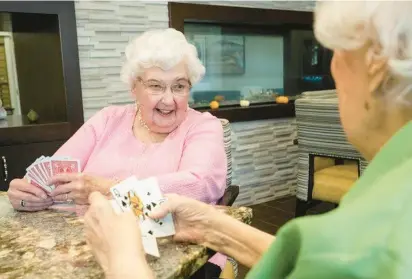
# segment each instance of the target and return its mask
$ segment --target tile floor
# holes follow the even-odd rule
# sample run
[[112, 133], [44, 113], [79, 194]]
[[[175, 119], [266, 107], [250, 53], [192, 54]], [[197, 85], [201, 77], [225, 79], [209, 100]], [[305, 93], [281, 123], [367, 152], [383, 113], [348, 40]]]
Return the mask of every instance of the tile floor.
[[[253, 210], [253, 218], [252, 225], [256, 228], [271, 234], [275, 235], [278, 229], [288, 221], [294, 218], [295, 210], [295, 205], [296, 197], [287, 197], [280, 199], [261, 204], [250, 206]], [[307, 214], [319, 214], [331, 210], [333, 207], [333, 205], [328, 203], [322, 203], [317, 206], [309, 210]], [[238, 279], [243, 279], [248, 271], [246, 267], [239, 265], [239, 270]]]

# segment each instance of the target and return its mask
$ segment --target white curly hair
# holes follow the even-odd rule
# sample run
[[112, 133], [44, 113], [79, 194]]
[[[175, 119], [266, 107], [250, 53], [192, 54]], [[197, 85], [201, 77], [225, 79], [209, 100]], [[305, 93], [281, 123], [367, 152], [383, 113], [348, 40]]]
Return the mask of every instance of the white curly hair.
[[188, 42], [182, 33], [172, 28], [165, 29], [146, 31], [127, 45], [125, 52], [126, 60], [121, 71], [121, 77], [122, 81], [128, 84], [129, 88], [132, 88], [137, 77], [143, 73], [147, 69], [153, 67], [159, 67], [164, 70], [168, 70], [183, 61], [185, 62], [188, 70], [188, 77], [192, 85], [196, 84], [205, 75], [205, 69], [198, 57], [196, 47]]
[[371, 59], [375, 57], [383, 57], [387, 59], [389, 68], [389, 74], [381, 86], [380, 90], [383, 96], [388, 100], [393, 100], [400, 104], [412, 105], [412, 1], [369, 1], [365, 0], [353, 1], [341, 1], [318, 1], [315, 10], [315, 16], [314, 29], [317, 40], [326, 47], [332, 49], [354, 50], [362, 47], [369, 43], [370, 45], [366, 59]]

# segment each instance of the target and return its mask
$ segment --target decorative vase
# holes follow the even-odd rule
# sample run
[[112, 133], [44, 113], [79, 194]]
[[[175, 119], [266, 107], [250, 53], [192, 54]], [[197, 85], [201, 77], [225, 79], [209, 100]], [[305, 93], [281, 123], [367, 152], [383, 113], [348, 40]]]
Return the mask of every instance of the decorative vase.
[[249, 107], [250, 103], [250, 101], [248, 100], [240, 100], [240, 106], [243, 107]]

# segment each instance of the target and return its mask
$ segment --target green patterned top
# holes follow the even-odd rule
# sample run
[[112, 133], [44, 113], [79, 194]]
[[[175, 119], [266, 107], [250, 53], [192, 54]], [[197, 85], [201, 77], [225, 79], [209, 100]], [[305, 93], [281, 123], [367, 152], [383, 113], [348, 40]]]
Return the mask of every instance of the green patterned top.
[[371, 162], [361, 177], [343, 199], [337, 209], [322, 215], [298, 218], [287, 223], [279, 232], [276, 239], [257, 265], [256, 264], [248, 275], [247, 279], [283, 278], [298, 279], [338, 279], [363, 278], [386, 279], [412, 278], [412, 126], [412, 121], [398, 132], [380, 151]]

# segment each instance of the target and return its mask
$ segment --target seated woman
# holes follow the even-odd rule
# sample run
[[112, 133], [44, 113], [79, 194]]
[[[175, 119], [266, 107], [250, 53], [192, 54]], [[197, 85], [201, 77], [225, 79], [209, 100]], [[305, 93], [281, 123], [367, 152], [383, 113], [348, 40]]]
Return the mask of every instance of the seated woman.
[[[32, 211], [46, 209], [55, 201], [72, 201], [78, 205], [87, 204], [89, 194], [93, 191], [98, 191], [105, 195], [109, 195], [109, 188], [118, 181], [134, 175], [139, 179], [150, 177], [157, 177], [162, 193], [175, 193], [213, 204], [221, 198], [225, 190], [227, 165], [223, 139], [223, 130], [220, 121], [209, 113], [200, 113], [188, 107], [188, 100], [191, 86], [198, 82], [204, 75], [205, 69], [197, 55], [196, 48], [187, 42], [183, 34], [173, 29], [147, 31], [129, 44], [125, 51], [126, 60], [121, 73], [122, 79], [129, 87], [136, 104], [132, 105], [106, 107], [91, 118], [56, 152], [56, 156], [69, 156], [80, 160], [82, 174], [55, 176], [50, 183], [58, 185], [49, 198], [41, 189], [28, 184], [24, 179], [13, 180], [8, 191], [9, 200], [16, 209]], [[223, 267], [226, 258], [218, 255], [214, 262]]]
[[[176, 224], [176, 239], [197, 242], [234, 257], [242, 263], [252, 268], [247, 278], [339, 279], [343, 278], [406, 279], [412, 276], [412, 243], [410, 237], [412, 226], [412, 58], [412, 2], [365, 1], [323, 1], [318, 3], [315, 14], [315, 34], [320, 43], [334, 50], [331, 69], [337, 88], [340, 116], [344, 130], [349, 140], [370, 163], [365, 172], [342, 200], [338, 208], [326, 214], [299, 218], [293, 220], [280, 229], [276, 238], [248, 226], [220, 213], [211, 206], [183, 197], [169, 196], [158, 212], [153, 212], [151, 218], [159, 218], [170, 212], [174, 213]], [[111, 278], [153, 278], [142, 251], [140, 240], [130, 231], [139, 232], [138, 224], [127, 214], [117, 216], [107, 201], [97, 192], [90, 196], [92, 205], [85, 217], [86, 234], [96, 256]], [[112, 229], [112, 221], [123, 230]]]

